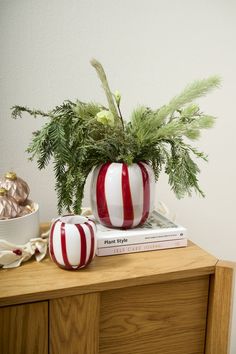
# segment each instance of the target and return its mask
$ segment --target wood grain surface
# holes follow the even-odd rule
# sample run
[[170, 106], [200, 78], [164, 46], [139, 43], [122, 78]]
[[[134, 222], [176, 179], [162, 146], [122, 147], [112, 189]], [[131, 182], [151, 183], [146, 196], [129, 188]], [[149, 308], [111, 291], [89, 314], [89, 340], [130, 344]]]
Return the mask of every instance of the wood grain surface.
[[219, 261], [216, 266], [215, 274], [211, 276], [211, 277], [208, 318], [207, 334], [206, 339], [206, 354], [229, 354], [230, 325], [231, 318], [232, 312], [232, 303], [236, 265], [235, 263], [229, 262]]
[[100, 294], [94, 294], [82, 295], [62, 298], [50, 301], [50, 354], [98, 354], [99, 326], [99, 318]]
[[109, 291], [103, 293], [101, 300], [100, 339], [100, 349], [99, 354], [191, 354], [204, 354], [204, 349], [208, 296], [209, 276], [199, 278], [170, 282], [162, 284], [156, 284]]
[[[228, 343], [232, 293], [233, 266], [227, 262], [220, 262], [212, 256], [190, 241], [188, 247], [175, 249], [119, 255], [108, 257], [96, 257], [87, 268], [76, 271], [68, 271], [58, 268], [48, 257], [39, 263], [32, 259], [17, 269], [0, 269], [0, 354], [47, 354], [49, 349], [50, 354], [186, 354], [228, 354]], [[43, 224], [42, 231], [46, 230], [50, 224]], [[210, 297], [209, 294], [209, 278], [210, 280]]]
[[48, 354], [48, 302], [39, 302], [30, 304], [11, 306], [3, 308], [0, 308], [0, 354]]
[[121, 288], [128, 286], [134, 286], [155, 283], [159, 283], [174, 280], [204, 275], [213, 274], [214, 272], [217, 259], [190, 241], [188, 247], [183, 248], [126, 254], [107, 257], [96, 257], [87, 268], [76, 271], [68, 271], [58, 268], [48, 257], [39, 263], [33, 260], [24, 263], [21, 267], [14, 269], [0, 269], [0, 276], [1, 290], [0, 295], [0, 306], [51, 299], [61, 297], [62, 291], [64, 296], [69, 296]]

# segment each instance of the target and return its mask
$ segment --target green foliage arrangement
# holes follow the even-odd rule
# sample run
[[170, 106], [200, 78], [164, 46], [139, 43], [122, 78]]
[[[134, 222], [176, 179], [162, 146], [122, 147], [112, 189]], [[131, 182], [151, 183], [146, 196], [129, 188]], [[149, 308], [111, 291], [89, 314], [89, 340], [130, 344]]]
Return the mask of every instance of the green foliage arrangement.
[[32, 160], [36, 157], [39, 169], [44, 169], [53, 158], [56, 181], [55, 187], [58, 197], [58, 210], [60, 214], [64, 208], [69, 212], [80, 213], [86, 179], [93, 168], [98, 165], [108, 161], [115, 162], [123, 162], [130, 164], [140, 161], [147, 161], [152, 167], [157, 181], [163, 168], [168, 175], [170, 186], [178, 198], [189, 195], [194, 191], [204, 195], [198, 183], [199, 168], [193, 158], [207, 160], [207, 156], [189, 144], [187, 140], [195, 140], [199, 138], [201, 130], [212, 127], [215, 119], [214, 117], [201, 112], [199, 106], [192, 102], [220, 85], [220, 79], [216, 76], [194, 82], [186, 87], [182, 93], [171, 99], [169, 103], [155, 110], [145, 106], [139, 106], [133, 112], [128, 122], [123, 119], [120, 108], [121, 95], [117, 91], [112, 95], [103, 67], [97, 60], [93, 59], [91, 63], [97, 72], [100, 79], [107, 98], [108, 108], [93, 102], [85, 103], [78, 100], [74, 102], [67, 100], [47, 113], [37, 110], [33, 110], [27, 107], [17, 106], [12, 107], [12, 118], [21, 117], [25, 111], [34, 117], [41, 116], [45, 117], [46, 122], [41, 129], [33, 133], [33, 138], [27, 150]]

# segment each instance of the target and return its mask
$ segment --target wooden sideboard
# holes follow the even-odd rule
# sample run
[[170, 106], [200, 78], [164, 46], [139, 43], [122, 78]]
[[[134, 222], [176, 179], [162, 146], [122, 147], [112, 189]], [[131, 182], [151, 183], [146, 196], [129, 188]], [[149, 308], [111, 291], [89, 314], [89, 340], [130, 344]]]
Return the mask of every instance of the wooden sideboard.
[[39, 263], [33, 260], [25, 263], [20, 268], [0, 270], [0, 354], [156, 354], [228, 354], [228, 348], [234, 267], [231, 263], [219, 261], [190, 241], [188, 247], [183, 248], [95, 258], [88, 268], [77, 271], [68, 271], [60, 269], [48, 258]]

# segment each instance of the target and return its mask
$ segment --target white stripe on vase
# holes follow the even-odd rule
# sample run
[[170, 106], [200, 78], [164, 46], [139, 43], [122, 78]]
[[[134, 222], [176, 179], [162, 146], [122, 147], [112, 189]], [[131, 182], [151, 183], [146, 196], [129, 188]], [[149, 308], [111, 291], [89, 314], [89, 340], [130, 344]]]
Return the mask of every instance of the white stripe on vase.
[[128, 167], [129, 175], [129, 179], [131, 194], [133, 209], [134, 214], [134, 218], [132, 227], [133, 227], [137, 226], [140, 222], [142, 218], [143, 206], [143, 199], [144, 197], [142, 173], [140, 167], [136, 164], [134, 164]]
[[84, 231], [86, 240], [86, 261], [85, 261], [87, 264], [90, 255], [91, 249], [91, 233], [89, 227], [85, 224], [83, 224], [81, 225]]
[[142, 162], [142, 163], [145, 167], [148, 172], [149, 177], [150, 191], [150, 200], [149, 213], [149, 217], [152, 212], [154, 208], [155, 194], [155, 178], [153, 170], [148, 164]]
[[[94, 232], [94, 242], [93, 257], [94, 257], [96, 253], [97, 244], [97, 240], [96, 236], [97, 230], [95, 223], [93, 221], [89, 221], [89, 223], [92, 227]], [[91, 236], [92, 238], [92, 235]]]
[[65, 230], [66, 246], [68, 262], [72, 265], [78, 265], [80, 262], [80, 255], [78, 251], [79, 249], [80, 251], [81, 244], [79, 231], [78, 230], [74, 224], [65, 224]]
[[58, 263], [62, 265], [65, 265], [62, 254], [61, 239], [61, 222], [57, 222], [54, 229], [53, 238], [53, 245], [54, 255]]
[[95, 168], [92, 173], [91, 183], [90, 190], [90, 201], [94, 216], [97, 219], [95, 220], [99, 220], [98, 212], [97, 207], [97, 199], [96, 195], [97, 187], [97, 180], [100, 169], [101, 166], [99, 166]]
[[122, 227], [124, 217], [123, 212], [122, 188], [121, 178], [122, 176], [122, 163], [112, 163], [109, 167], [106, 173], [105, 180], [105, 192], [108, 210], [110, 218], [111, 224], [116, 227]]

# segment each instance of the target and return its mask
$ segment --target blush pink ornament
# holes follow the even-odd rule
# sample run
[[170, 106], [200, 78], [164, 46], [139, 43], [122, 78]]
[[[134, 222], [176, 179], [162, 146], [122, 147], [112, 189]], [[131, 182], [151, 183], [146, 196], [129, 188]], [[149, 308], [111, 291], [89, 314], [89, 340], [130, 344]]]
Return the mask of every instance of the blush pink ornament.
[[23, 204], [26, 202], [30, 192], [29, 186], [28, 185], [24, 180], [17, 176], [15, 172], [9, 172], [5, 174], [4, 178], [0, 178], [0, 187], [4, 188], [8, 191], [8, 195], [14, 198], [18, 204]]
[[152, 168], [147, 164], [143, 162], [140, 162], [129, 165], [122, 163], [114, 163], [108, 162], [94, 169], [91, 182], [91, 205], [93, 214], [100, 223], [108, 227], [115, 228], [121, 228], [126, 229], [135, 227], [144, 223], [153, 210], [154, 204], [154, 194], [155, 180]]
[[95, 255], [96, 247], [96, 226], [94, 221], [79, 215], [70, 215], [61, 217], [54, 221], [51, 227], [49, 241], [49, 250], [51, 258], [59, 267], [70, 270], [82, 268], [86, 266], [91, 262]]

